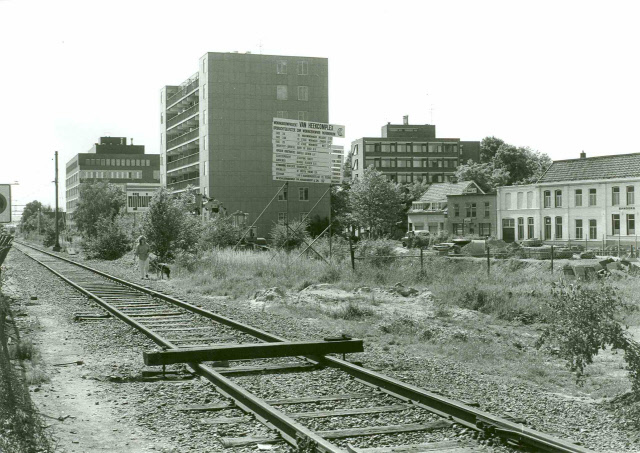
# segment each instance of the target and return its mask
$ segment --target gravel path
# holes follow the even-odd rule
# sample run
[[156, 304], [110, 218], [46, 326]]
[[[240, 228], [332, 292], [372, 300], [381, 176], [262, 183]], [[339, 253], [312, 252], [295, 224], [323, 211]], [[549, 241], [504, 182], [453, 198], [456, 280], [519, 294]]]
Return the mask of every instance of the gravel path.
[[[482, 409], [498, 414], [508, 414], [526, 418], [530, 427], [579, 441], [585, 446], [600, 452], [640, 452], [637, 434], [623, 430], [625, 420], [617, 420], [603, 408], [590, 401], [544, 393], [532, 387], [503, 381], [493, 376], [483, 376], [462, 364], [444, 360], [412, 357], [396, 349], [389, 352], [374, 346], [356, 357], [367, 366], [438, 393], [480, 403]], [[207, 383], [197, 380], [173, 383], [128, 382], [124, 384], [96, 381], [109, 389], [102, 394], [110, 399], [111, 406], [121, 421], [142, 432], [144, 438], [160, 437], [150, 448], [159, 451], [216, 451], [220, 448], [217, 438], [223, 436], [255, 435], [266, 430], [257, 423], [212, 426], [202, 422], [208, 415], [176, 412], [175, 404], [215, 402], [220, 400]], [[83, 366], [89, 374], [94, 373], [96, 378], [113, 375], [134, 376], [139, 373], [141, 365], [141, 351], [148, 342], [129, 328], [115, 321], [108, 321], [109, 329], [100, 328], [100, 324], [78, 324], [70, 330], [79, 336], [76, 340], [90, 352], [105, 355], [100, 363]], [[217, 312], [293, 340], [315, 338], [341, 333], [327, 329], [319, 329], [314, 320], [278, 316], [256, 308], [248, 302], [217, 297], [206, 297], [181, 292], [165, 281], [158, 282], [151, 280], [149, 286]], [[43, 270], [33, 271], [34, 266], [13, 250], [7, 263], [11, 273], [20, 272], [23, 286], [64, 287]], [[90, 265], [120, 277], [131, 278], [131, 270], [93, 261]], [[269, 376], [262, 376], [259, 386], [246, 378], [244, 383], [257, 393], [269, 388]], [[290, 383], [292, 393], [311, 394], [303, 381]], [[298, 411], [313, 410], [319, 406], [309, 405], [285, 409]], [[332, 422], [320, 419], [312, 421], [324, 430]], [[76, 303], [68, 297], [53, 303], [72, 305]], [[238, 411], [227, 411], [214, 416], [239, 416]], [[210, 450], [202, 450], [204, 444]]]

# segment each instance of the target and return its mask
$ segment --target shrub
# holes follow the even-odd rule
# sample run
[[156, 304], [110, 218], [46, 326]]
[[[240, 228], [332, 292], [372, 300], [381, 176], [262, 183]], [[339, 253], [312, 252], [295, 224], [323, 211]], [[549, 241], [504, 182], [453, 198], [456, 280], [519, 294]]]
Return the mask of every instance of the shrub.
[[336, 319], [355, 320], [360, 320], [375, 315], [374, 311], [370, 308], [353, 302], [354, 301], [349, 301], [346, 305], [342, 305], [336, 309], [331, 312], [331, 317]]
[[198, 249], [202, 250], [206, 250], [218, 247], [227, 247], [234, 246], [240, 239], [243, 233], [242, 228], [234, 225], [230, 217], [226, 217], [221, 215], [215, 215], [204, 223], [201, 230], [200, 236], [198, 240]]
[[632, 309], [631, 305], [622, 301], [619, 297], [614, 287], [604, 284], [593, 289], [575, 285], [558, 284], [553, 287], [551, 296], [547, 301], [551, 314], [549, 324], [535, 344], [538, 348], [545, 344], [557, 348], [559, 356], [568, 361], [570, 369], [577, 373], [578, 379], [582, 377], [586, 365], [593, 363], [593, 357], [608, 346], [617, 349], [625, 349], [625, 356], [636, 391], [640, 391], [637, 378], [640, 371], [640, 362], [637, 349], [632, 348], [619, 321], [625, 311]]
[[303, 246], [304, 242], [310, 243], [309, 233], [307, 230], [307, 222], [305, 221], [294, 220], [287, 225], [283, 224], [276, 224], [271, 231], [270, 236], [274, 247], [286, 250], [291, 250]]
[[84, 242], [84, 248], [89, 258], [109, 260], [114, 260], [120, 258], [131, 249], [131, 241], [128, 230], [126, 229], [127, 221], [124, 217], [119, 217], [112, 221], [109, 217], [104, 217], [97, 220], [95, 227], [95, 236], [86, 238]]
[[358, 242], [356, 249], [357, 255], [366, 259], [366, 264], [380, 267], [392, 263], [395, 259], [396, 254], [395, 249], [397, 245], [394, 241], [383, 239], [365, 239]]

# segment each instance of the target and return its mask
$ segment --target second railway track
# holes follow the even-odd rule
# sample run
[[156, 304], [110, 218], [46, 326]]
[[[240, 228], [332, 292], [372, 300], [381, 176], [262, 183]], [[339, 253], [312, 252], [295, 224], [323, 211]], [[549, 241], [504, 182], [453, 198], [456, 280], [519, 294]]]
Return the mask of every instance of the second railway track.
[[[258, 423], [255, 435], [222, 438], [222, 445], [237, 446], [283, 441], [300, 451], [343, 452], [348, 450], [374, 452], [405, 451], [409, 452], [434, 451], [457, 453], [479, 451], [473, 444], [442, 440], [453, 437], [447, 433], [465, 428], [476, 436], [495, 438], [506, 447], [553, 452], [588, 452], [592, 450], [526, 427], [516, 422], [492, 415], [477, 408], [402, 382], [332, 355], [261, 359], [228, 363], [197, 362], [188, 364], [192, 370], [212, 382], [220, 393], [231, 400], [230, 404], [183, 407], [184, 410], [216, 412], [207, 423], [214, 424]], [[166, 351], [188, 351], [194, 348], [225, 344], [256, 344], [287, 342], [284, 338], [217, 314], [137, 284], [122, 280], [75, 262], [22, 243], [13, 246], [46, 267], [99, 305], [102, 311], [78, 314], [82, 319], [98, 318], [107, 312], [139, 330]], [[305, 394], [292, 394], [290, 388], [305, 388]]]

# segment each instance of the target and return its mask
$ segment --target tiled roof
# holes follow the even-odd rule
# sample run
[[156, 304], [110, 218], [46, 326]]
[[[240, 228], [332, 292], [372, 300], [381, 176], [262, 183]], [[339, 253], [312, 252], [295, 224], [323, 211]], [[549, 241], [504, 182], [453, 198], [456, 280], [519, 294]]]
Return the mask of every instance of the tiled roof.
[[632, 154], [626, 154], [585, 158], [577, 159], [554, 161], [545, 173], [537, 182], [540, 183], [585, 180], [594, 180], [633, 177], [640, 177], [640, 153], [634, 153]]
[[[458, 195], [463, 193], [465, 189], [471, 185], [475, 185], [474, 181], [462, 181], [464, 182], [450, 183], [452, 182], [431, 184], [425, 193], [417, 202], [447, 202], [447, 195]], [[478, 188], [479, 193], [483, 192]]]

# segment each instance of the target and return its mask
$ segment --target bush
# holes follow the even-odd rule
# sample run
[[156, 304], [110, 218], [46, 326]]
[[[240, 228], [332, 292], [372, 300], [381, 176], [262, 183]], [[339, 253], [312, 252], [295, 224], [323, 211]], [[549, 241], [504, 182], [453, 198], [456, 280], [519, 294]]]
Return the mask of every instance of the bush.
[[380, 267], [394, 262], [396, 254], [395, 249], [397, 245], [395, 242], [385, 239], [364, 239], [359, 242], [356, 247], [356, 254], [360, 257], [366, 258], [366, 265], [370, 264], [374, 266]]
[[242, 228], [233, 225], [231, 218], [220, 215], [216, 215], [205, 222], [202, 227], [197, 247], [200, 250], [207, 250], [219, 247], [227, 247], [234, 246], [240, 239], [243, 233]]
[[112, 221], [109, 217], [104, 217], [97, 220], [95, 227], [95, 236], [86, 238], [84, 244], [84, 248], [87, 255], [90, 258], [109, 260], [114, 260], [120, 258], [131, 249], [131, 240], [127, 226], [127, 220], [123, 217], [119, 217]]
[[557, 348], [561, 357], [567, 360], [571, 370], [577, 372], [578, 380], [582, 377], [586, 365], [593, 363], [593, 357], [608, 346], [614, 349], [624, 349], [627, 362], [635, 391], [640, 391], [638, 349], [632, 347], [619, 320], [625, 312], [634, 308], [620, 299], [614, 287], [605, 284], [594, 289], [576, 285], [556, 284], [553, 289], [550, 297], [547, 301], [551, 315], [549, 321], [550, 323], [536, 343], [538, 348], [545, 344]]
[[270, 236], [272, 241], [272, 245], [276, 248], [283, 249], [288, 251], [303, 246], [304, 242], [310, 243], [310, 236], [307, 230], [307, 221], [303, 221], [294, 220], [287, 225], [283, 224], [276, 224], [271, 231]]

